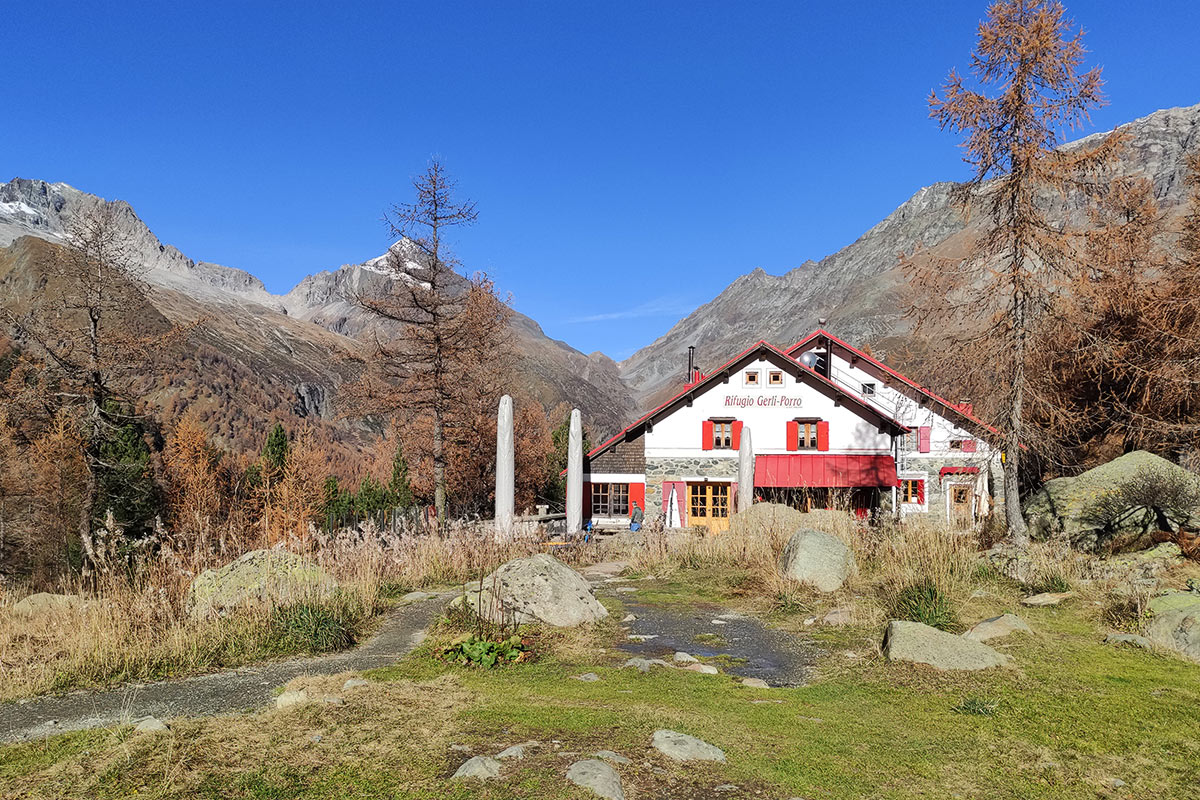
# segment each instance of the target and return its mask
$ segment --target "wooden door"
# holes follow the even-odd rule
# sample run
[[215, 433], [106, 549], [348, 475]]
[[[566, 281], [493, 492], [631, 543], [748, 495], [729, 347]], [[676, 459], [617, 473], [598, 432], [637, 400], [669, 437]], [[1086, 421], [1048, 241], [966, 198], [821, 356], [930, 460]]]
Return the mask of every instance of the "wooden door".
[[706, 482], [688, 484], [688, 521], [690, 525], [706, 527], [713, 532], [722, 532], [728, 528], [730, 511], [730, 483], [721, 483]]
[[972, 484], [950, 484], [948, 488], [949, 520], [952, 526], [959, 527], [970, 527], [974, 522], [974, 492]]

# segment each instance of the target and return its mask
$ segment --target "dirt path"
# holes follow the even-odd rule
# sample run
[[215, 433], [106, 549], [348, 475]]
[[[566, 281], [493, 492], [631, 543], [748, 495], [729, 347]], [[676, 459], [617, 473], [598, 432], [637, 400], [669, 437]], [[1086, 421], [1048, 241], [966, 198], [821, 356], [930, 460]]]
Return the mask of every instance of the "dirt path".
[[448, 596], [439, 596], [400, 607], [389, 613], [375, 637], [358, 648], [345, 652], [262, 664], [204, 676], [146, 684], [133, 684], [114, 690], [98, 692], [77, 692], [59, 697], [46, 697], [0, 705], [0, 742], [22, 741], [61, 732], [125, 722], [150, 715], [164, 720], [180, 716], [207, 715], [243, 711], [260, 707], [270, 700], [274, 689], [301, 675], [358, 671], [390, 665], [422, 642], [425, 631], [443, 607]]
[[622, 650], [644, 657], [661, 657], [669, 661], [675, 652], [682, 651], [712, 663], [726, 673], [762, 679], [774, 686], [797, 686], [806, 684], [822, 651], [811, 639], [768, 628], [758, 619], [713, 605], [667, 606], [643, 603], [633, 594], [620, 594], [627, 612], [636, 615], [637, 619], [629, 623], [630, 635], [652, 637], [639, 640], [633, 639], [621, 645]]

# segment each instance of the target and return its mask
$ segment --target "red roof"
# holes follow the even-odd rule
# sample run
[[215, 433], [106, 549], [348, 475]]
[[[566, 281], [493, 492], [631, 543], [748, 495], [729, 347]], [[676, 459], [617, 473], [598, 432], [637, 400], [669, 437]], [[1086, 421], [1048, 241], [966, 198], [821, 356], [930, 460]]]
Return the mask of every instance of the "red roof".
[[894, 457], [887, 455], [789, 454], [781, 455], [757, 455], [755, 461], [755, 487], [802, 487], [825, 488], [892, 487], [899, 485]]

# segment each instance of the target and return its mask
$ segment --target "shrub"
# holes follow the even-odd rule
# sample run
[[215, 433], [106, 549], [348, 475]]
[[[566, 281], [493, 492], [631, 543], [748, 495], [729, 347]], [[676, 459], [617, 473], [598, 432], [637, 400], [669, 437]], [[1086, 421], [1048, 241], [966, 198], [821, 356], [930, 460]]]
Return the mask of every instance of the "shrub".
[[531, 640], [515, 635], [498, 641], [471, 634], [460, 637], [441, 650], [440, 657], [446, 661], [464, 666], [477, 666], [485, 668], [491, 668], [498, 665], [516, 663], [528, 660], [531, 655]]
[[1060, 569], [1052, 567], [1039, 570], [1033, 581], [1026, 584], [1026, 589], [1032, 593], [1042, 593], [1046, 592], [1057, 593], [1063, 593], [1072, 591], [1072, 584], [1065, 574]]
[[896, 619], [919, 622], [941, 630], [955, 632], [961, 628], [951, 602], [933, 580], [923, 579], [906, 586], [895, 593], [890, 600], [889, 609], [892, 617]]

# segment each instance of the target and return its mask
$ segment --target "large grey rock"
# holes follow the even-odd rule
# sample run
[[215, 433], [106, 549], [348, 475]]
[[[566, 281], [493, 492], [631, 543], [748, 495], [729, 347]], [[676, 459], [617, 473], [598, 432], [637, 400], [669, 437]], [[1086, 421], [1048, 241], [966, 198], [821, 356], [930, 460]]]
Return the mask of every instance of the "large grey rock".
[[485, 618], [493, 622], [514, 621], [519, 624], [540, 622], [557, 627], [573, 627], [597, 621], [607, 616], [607, 609], [595, 598], [590, 584], [578, 573], [548, 554], [538, 554], [507, 562], [481, 581], [481, 587], [468, 593], [465, 601]]
[[276, 699], [275, 704], [277, 709], [282, 709], [305, 704], [309, 701], [309, 696], [307, 691], [303, 689], [297, 690], [290, 690], [282, 692]]
[[1200, 514], [1200, 478], [1175, 464], [1149, 452], [1135, 451], [1073, 477], [1049, 480], [1026, 504], [1025, 513], [1033, 538], [1065, 537], [1078, 549], [1089, 551], [1112, 548], [1119, 549], [1141, 548], [1149, 545], [1149, 534], [1159, 530], [1176, 530], [1180, 525], [1195, 522]]
[[1002, 615], [981, 621], [964, 633], [962, 637], [975, 641], [982, 642], [991, 639], [1003, 637], [1015, 632], [1032, 633], [1031, 629], [1025, 621], [1013, 614], [1007, 613]]
[[1179, 653], [1189, 659], [1200, 662], [1200, 592], [1180, 592], [1176, 591], [1151, 598], [1147, 608], [1153, 613], [1145, 634], [1154, 643]]
[[566, 777], [568, 781], [578, 786], [588, 789], [598, 796], [610, 800], [624, 800], [624, 794], [620, 776], [614, 768], [604, 761], [596, 759], [586, 759], [573, 763], [567, 770]]
[[940, 670], [979, 670], [1002, 666], [1010, 663], [1008, 658], [987, 645], [945, 632], [919, 622], [892, 620], [888, 625], [883, 648], [884, 656], [891, 661], [900, 661], [930, 665]]
[[823, 592], [832, 592], [840, 588], [856, 568], [856, 562], [852, 551], [838, 538], [829, 534], [812, 530], [800, 530], [793, 534], [784, 549], [780, 561], [780, 570], [784, 576], [812, 586]]
[[468, 779], [491, 780], [499, 777], [501, 770], [501, 762], [486, 756], [474, 756], [462, 764], [456, 771], [452, 777], [453, 780], [464, 780]]
[[667, 756], [678, 761], [713, 761], [724, 762], [726, 758], [724, 752], [718, 748], [695, 737], [675, 731], [665, 729], [661, 729], [654, 732], [652, 739], [652, 747]]
[[200, 617], [216, 614], [223, 615], [243, 607], [282, 601], [286, 602], [313, 599], [328, 599], [337, 589], [337, 582], [312, 561], [302, 556], [280, 550], [255, 550], [222, 567], [203, 571], [193, 580], [188, 592], [188, 609], [191, 616]]
[[78, 595], [57, 594], [41, 592], [30, 595], [17, 602], [12, 609], [12, 613], [17, 616], [28, 617], [39, 616], [45, 614], [85, 608], [87, 604], [86, 599]]

